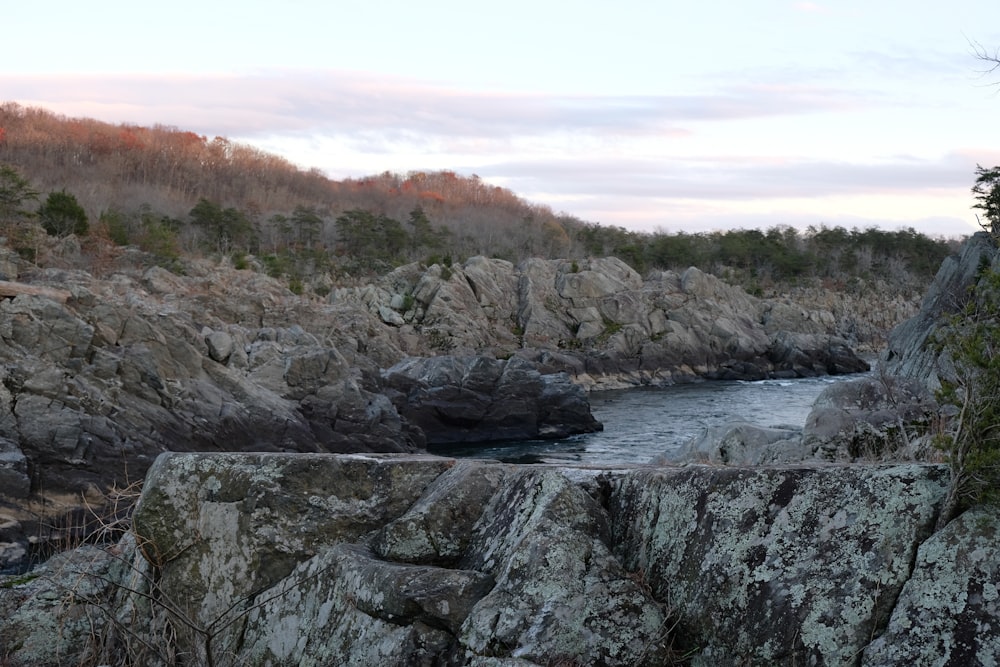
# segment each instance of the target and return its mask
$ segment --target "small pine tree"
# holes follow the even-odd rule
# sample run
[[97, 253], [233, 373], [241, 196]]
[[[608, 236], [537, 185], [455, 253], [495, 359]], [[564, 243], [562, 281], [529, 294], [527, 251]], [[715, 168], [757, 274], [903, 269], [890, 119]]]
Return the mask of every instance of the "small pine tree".
[[73, 233], [79, 236], [86, 236], [89, 230], [87, 215], [84, 209], [78, 202], [75, 196], [64, 191], [50, 193], [38, 210], [38, 215], [43, 227], [50, 236], [66, 236]]
[[995, 241], [1000, 239], [1000, 166], [995, 166], [989, 170], [978, 164], [976, 169], [977, 179], [972, 189], [977, 201], [972, 207], [982, 210], [987, 223], [979, 223], [985, 231], [989, 232]]

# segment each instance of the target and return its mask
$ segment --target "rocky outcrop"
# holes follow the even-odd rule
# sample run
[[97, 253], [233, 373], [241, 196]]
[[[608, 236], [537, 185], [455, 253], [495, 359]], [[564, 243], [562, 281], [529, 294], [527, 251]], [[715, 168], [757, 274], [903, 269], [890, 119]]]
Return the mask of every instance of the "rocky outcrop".
[[916, 380], [885, 375], [833, 384], [818, 396], [808, 417], [803, 432], [803, 447], [821, 459], [846, 461], [867, 460], [924, 460], [930, 448], [931, 427], [937, 416], [938, 404], [924, 383]]
[[834, 462], [926, 460], [931, 450], [932, 426], [939, 407], [924, 383], [917, 380], [880, 375], [835, 383], [824, 389], [816, 399], [804, 427], [766, 427], [744, 422], [734, 422], [707, 429], [681, 447], [675, 455], [660, 457], [660, 462], [696, 461], [738, 466], [784, 464], [808, 461], [817, 462]]
[[891, 332], [881, 362], [887, 374], [921, 380], [933, 389], [939, 385], [938, 374], [941, 370], [933, 338], [945, 317], [959, 312], [968, 299], [969, 290], [975, 284], [984, 265], [992, 265], [994, 271], [1000, 268], [1000, 256], [994, 243], [986, 232], [979, 232], [970, 237], [963, 246], [960, 254], [946, 259], [942, 264], [923, 300], [918, 314], [902, 323]]
[[856, 665], [857, 656], [883, 628], [896, 596], [909, 577], [909, 565], [919, 543], [929, 535], [947, 482], [947, 471], [910, 465], [890, 468], [854, 467], [729, 469], [697, 467], [683, 470], [653, 470], [638, 472], [620, 479], [611, 498], [611, 515], [622, 560], [628, 569], [643, 572], [655, 596], [669, 600], [685, 645], [698, 648], [695, 665], [780, 664]]
[[679, 462], [699, 462], [738, 466], [792, 463], [811, 458], [804, 448], [802, 442], [802, 429], [795, 427], [763, 427], [749, 422], [736, 421], [704, 429], [702, 433], [684, 444], [675, 455], [661, 457], [658, 463]]
[[[55, 665], [91, 660], [119, 664], [125, 655], [142, 664], [163, 664], [182, 654], [186, 662], [249, 665], [354, 664], [548, 665], [553, 664], [662, 665], [682, 656], [694, 665], [888, 664], [886, 646], [928, 662], [947, 653], [947, 641], [905, 645], [920, 620], [932, 616], [952, 637], [965, 637], [997, 621], [991, 590], [995, 566], [979, 545], [992, 535], [994, 516], [952, 524], [948, 533], [927, 540], [947, 485], [947, 468], [921, 465], [734, 468], [704, 466], [603, 470], [525, 466], [409, 455], [166, 454], [151, 468], [135, 518], [135, 534], [108, 550], [84, 549], [59, 558], [25, 578], [0, 580], [0, 653], [14, 664]], [[60, 641], [43, 641], [57, 627]], [[964, 559], [978, 566], [952, 568]], [[958, 615], [934, 611], [970, 609]]]
[[885, 633], [870, 645], [864, 653], [864, 664], [876, 667], [910, 664], [947, 664], [980, 665], [994, 664], [1000, 652], [1000, 591], [997, 583], [1000, 579], [1000, 566], [996, 546], [1000, 533], [1000, 519], [995, 508], [976, 508], [963, 514], [921, 545], [918, 551], [913, 573], [901, 591]]
[[519, 357], [503, 360], [480, 357], [444, 357], [408, 359], [386, 370], [383, 375], [385, 390], [401, 416], [421, 430], [428, 444], [470, 443], [562, 437], [599, 430], [601, 426], [591, 413], [589, 403], [583, 389], [571, 383], [566, 374], [541, 374], [532, 363]]
[[464, 354], [487, 350], [502, 358], [515, 353], [533, 359], [545, 355], [553, 370], [567, 371], [577, 383], [588, 388], [612, 388], [654, 384], [665, 385], [697, 378], [722, 379], [753, 379], [851, 373], [869, 369], [840, 335], [840, 323], [831, 312], [809, 310], [784, 301], [761, 300], [693, 267], [681, 273], [657, 271], [644, 279], [616, 257], [578, 261], [530, 259], [517, 266], [505, 261], [475, 257], [460, 266], [402, 267], [369, 286], [337, 289], [328, 296], [331, 304], [360, 304], [385, 323], [402, 351], [422, 357], [442, 352]]
[[[105, 283], [103, 295], [75, 282], [86, 277], [65, 276], [73, 296], [64, 304], [44, 297], [23, 295], [0, 303], [0, 441], [4, 442], [0, 475], [11, 482], [0, 489], [5, 503], [0, 568], [22, 557], [27, 537], [62, 539], [64, 516], [85, 502], [96, 507], [111, 485], [125, 486], [140, 477], [162, 451], [410, 451], [416, 447], [388, 398], [379, 391], [378, 368], [349, 350], [350, 359], [335, 346], [296, 325], [247, 327], [225, 323], [190, 302], [184, 311], [169, 300], [136, 297], [136, 284], [120, 295]], [[153, 285], [160, 278], [155, 271], [147, 276]]]
[[[600, 387], [673, 382], [697, 377], [726, 378], [845, 372], [865, 367], [829, 329], [830, 317], [764, 302], [695, 269], [643, 278], [614, 257], [574, 263], [533, 259], [520, 266], [480, 257], [452, 267], [408, 265], [364, 286], [333, 289], [326, 301], [298, 297], [267, 276], [206, 262], [188, 262], [183, 276], [158, 267], [97, 277], [80, 271], [32, 267], [10, 253], [0, 253], [8, 281], [0, 298], [0, 539], [0, 571], [24, 562], [32, 535], [39, 549], [85, 527], [64, 525], [73, 513], [99, 507], [111, 488], [129, 486], [163, 451], [409, 452], [428, 442], [559, 436], [597, 427], [577, 386]], [[470, 366], [441, 385], [425, 384], [422, 370], [409, 380], [402, 368], [458, 367]], [[454, 354], [440, 361], [413, 359]]]

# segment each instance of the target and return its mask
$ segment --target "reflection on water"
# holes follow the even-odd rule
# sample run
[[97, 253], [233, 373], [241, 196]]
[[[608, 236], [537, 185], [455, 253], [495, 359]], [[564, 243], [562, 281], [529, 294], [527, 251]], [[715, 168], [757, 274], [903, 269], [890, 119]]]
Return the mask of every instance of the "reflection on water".
[[464, 445], [434, 446], [429, 450], [440, 455], [498, 459], [510, 462], [567, 462], [605, 465], [646, 463], [659, 455], [675, 451], [685, 442], [706, 428], [735, 420], [748, 421], [765, 427], [782, 425], [803, 426], [815, 399], [824, 388], [833, 383], [857, 379], [858, 375], [788, 380], [768, 380], [756, 382], [706, 382], [661, 388], [641, 388], [590, 393], [590, 399], [593, 415], [604, 424], [604, 432], [580, 435], [561, 440], [523, 441], [486, 446]]

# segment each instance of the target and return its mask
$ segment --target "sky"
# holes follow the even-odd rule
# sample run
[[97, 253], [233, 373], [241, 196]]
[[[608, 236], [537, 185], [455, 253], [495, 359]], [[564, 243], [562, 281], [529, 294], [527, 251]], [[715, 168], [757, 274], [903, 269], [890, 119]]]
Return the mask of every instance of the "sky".
[[160, 124], [250, 144], [337, 179], [391, 172], [450, 170], [510, 189], [525, 199], [591, 222], [645, 231], [692, 232], [782, 225], [911, 228], [935, 236], [957, 237], [978, 230], [971, 193], [976, 167], [1000, 165], [1000, 77], [975, 52], [1000, 53], [1000, 3], [995, 0], [820, 0], [813, 2], [770, 0], [642, 0], [590, 1], [351, 0], [213, 1], [156, 3], [53, 1], [7, 4], [0, 20], [0, 100], [116, 123]]

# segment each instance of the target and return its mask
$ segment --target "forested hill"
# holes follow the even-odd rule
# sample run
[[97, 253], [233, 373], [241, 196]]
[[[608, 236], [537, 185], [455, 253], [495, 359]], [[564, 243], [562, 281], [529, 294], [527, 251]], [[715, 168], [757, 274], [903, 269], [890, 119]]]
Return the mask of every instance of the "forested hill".
[[695, 265], [755, 289], [817, 281], [843, 286], [858, 278], [884, 280], [903, 291], [922, 290], [953, 246], [945, 240], [928, 238], [911, 229], [892, 231], [819, 227], [800, 232], [789, 226], [696, 234], [640, 233], [581, 220], [526, 201], [507, 189], [489, 185], [476, 176], [442, 172], [385, 173], [362, 179], [331, 180], [316, 170], [302, 170], [285, 159], [221, 137], [210, 138], [167, 126], [146, 127], [66, 117], [8, 102], [0, 106], [0, 223], [9, 242], [28, 255], [40, 248], [25, 226], [40, 221], [49, 234], [86, 236], [85, 250], [102, 244], [139, 245], [155, 261], [169, 267], [188, 254], [226, 254], [238, 261], [255, 255], [271, 273], [300, 282], [316, 271], [336, 274], [381, 271], [408, 261], [448, 262], [479, 254], [517, 261], [529, 256], [571, 258], [616, 255], [638, 270], [682, 268]]

